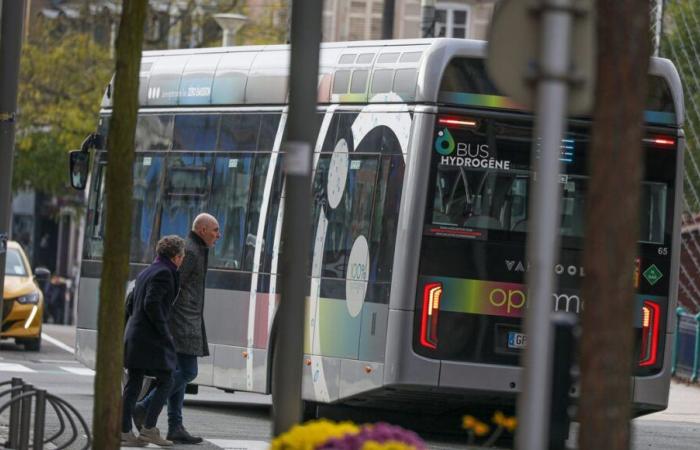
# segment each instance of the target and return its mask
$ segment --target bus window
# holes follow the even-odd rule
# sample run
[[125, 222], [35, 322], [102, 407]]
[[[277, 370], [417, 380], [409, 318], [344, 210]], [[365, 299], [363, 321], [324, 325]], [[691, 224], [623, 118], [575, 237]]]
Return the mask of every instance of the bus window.
[[[378, 171], [378, 157], [374, 155], [350, 154], [347, 166], [347, 176], [341, 199], [334, 208], [330, 207], [327, 196], [328, 172], [332, 155], [324, 155], [320, 157], [316, 170], [316, 175], [314, 183], [314, 221], [323, 207], [328, 223], [324, 252], [322, 274], [323, 278], [345, 278], [346, 263], [355, 240], [361, 236], [365, 237], [369, 242], [375, 185]], [[315, 235], [317, 230], [313, 229], [311, 234]]]
[[390, 282], [392, 270], [395, 245], [395, 240], [405, 165], [403, 155], [382, 156], [378, 177], [378, 181], [373, 211], [370, 247], [370, 280], [380, 282]]
[[199, 150], [203, 151], [215, 149], [218, 131], [219, 121], [219, 115], [208, 115], [201, 114], [197, 115], [176, 115], [174, 124], [173, 147], [174, 150]]
[[[245, 252], [245, 259], [244, 270], [251, 271], [259, 271], [261, 267], [253, 268], [255, 249], [258, 238], [258, 228], [266, 179], [271, 155], [258, 153], [255, 157], [253, 180], [252, 180], [246, 225]], [[261, 245], [265, 244], [263, 236], [260, 236]]]
[[154, 247], [158, 237], [158, 230], [155, 226], [155, 219], [162, 177], [164, 176], [162, 156], [143, 154], [137, 154], [135, 158], [134, 169], [133, 209], [132, 214], [131, 260], [135, 262], [148, 263], [153, 259]]
[[641, 202], [642, 214], [640, 226], [640, 241], [650, 243], [659, 244], [663, 244], [666, 230], [668, 187], [662, 183], [656, 183], [646, 182], [642, 184], [641, 197]]
[[265, 151], [269, 152], [273, 151], [274, 144], [278, 131], [280, 119], [281, 118], [280, 114], [263, 114], [261, 117], [261, 123], [259, 136], [257, 146], [257, 151]]
[[160, 230], [160, 236], [175, 234], [182, 236], [187, 234], [196, 215], [206, 210], [206, 204], [210, 190], [210, 176], [212, 161], [211, 155], [201, 155], [171, 154], [168, 159], [168, 172], [166, 177], [165, 190], [161, 203], [162, 207]]
[[245, 238], [246, 236], [245, 229], [249, 197], [251, 190], [252, 172], [254, 157], [250, 154], [233, 154], [216, 158], [213, 178], [211, 195], [209, 201], [208, 211], [219, 220], [222, 237], [217, 243], [210, 255], [209, 264], [214, 267], [241, 269], [244, 253]]
[[257, 114], [224, 114], [221, 119], [221, 128], [218, 146], [218, 150], [233, 151], [253, 151], [257, 149], [258, 136], [260, 131], [261, 115]]
[[166, 150], [170, 149], [172, 145], [173, 127], [173, 115], [144, 115], [138, 117], [135, 140], [135, 148], [138, 150]]

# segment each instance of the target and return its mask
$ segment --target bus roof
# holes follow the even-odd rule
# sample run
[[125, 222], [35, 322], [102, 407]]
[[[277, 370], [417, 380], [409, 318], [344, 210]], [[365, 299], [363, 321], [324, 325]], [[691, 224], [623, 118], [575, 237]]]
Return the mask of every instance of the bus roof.
[[[457, 104], [463, 106], [523, 110], [503, 96], [491, 91], [482, 91], [481, 85], [490, 85], [482, 65], [477, 68], [475, 77], [485, 79], [470, 86], [453, 86], [452, 96], [441, 92], [443, 77], [450, 64], [457, 59], [478, 61], [484, 59], [487, 45], [485, 41], [437, 38], [430, 39], [337, 42], [321, 44], [318, 102], [322, 104], [340, 103], [349, 104], [390, 103]], [[141, 107], [195, 106], [282, 105], [287, 103], [288, 91], [289, 45], [268, 45], [158, 51], [144, 51], [141, 64], [139, 100]], [[665, 100], [647, 107], [647, 121], [680, 127], [683, 122], [683, 100], [680, 79], [674, 65], [666, 59], [651, 58], [650, 75], [665, 82], [655, 88], [665, 91]], [[111, 85], [103, 96], [102, 108], [111, 108]], [[662, 95], [650, 93], [651, 97]]]

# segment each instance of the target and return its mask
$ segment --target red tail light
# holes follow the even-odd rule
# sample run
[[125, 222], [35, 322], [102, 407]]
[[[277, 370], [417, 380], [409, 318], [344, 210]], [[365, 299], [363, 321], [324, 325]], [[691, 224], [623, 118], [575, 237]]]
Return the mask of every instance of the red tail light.
[[441, 116], [437, 119], [439, 124], [445, 126], [457, 126], [471, 128], [476, 128], [478, 125], [478, 121], [468, 118], [452, 116]]
[[655, 147], [664, 148], [672, 148], [675, 146], [676, 142], [675, 138], [671, 136], [660, 135], [654, 136], [643, 139], [642, 141]]
[[438, 342], [438, 321], [440, 301], [442, 294], [442, 287], [441, 283], [429, 283], [424, 286], [423, 306], [421, 320], [420, 343], [425, 347], [436, 350]]
[[640, 356], [639, 366], [643, 367], [656, 365], [659, 340], [660, 324], [660, 307], [657, 303], [650, 301], [644, 301], [642, 309], [642, 336]]

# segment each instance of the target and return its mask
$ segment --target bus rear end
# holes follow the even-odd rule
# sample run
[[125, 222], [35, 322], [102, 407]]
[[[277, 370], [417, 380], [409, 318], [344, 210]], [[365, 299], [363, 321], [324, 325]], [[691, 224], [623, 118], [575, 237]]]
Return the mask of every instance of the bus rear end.
[[[412, 348], [420, 357], [439, 362], [438, 392], [453, 393], [465, 401], [503, 404], [514, 403], [521, 381], [520, 357], [528, 344], [521, 322], [529, 305], [525, 280], [528, 269], [525, 246], [528, 223], [528, 206], [531, 183], [532, 118], [524, 115], [487, 113], [443, 108], [435, 119], [416, 292]], [[641, 188], [639, 257], [629, 266], [630, 280], [637, 287], [634, 327], [636, 335], [635, 408], [637, 415], [665, 408], [667, 402], [670, 359], [671, 327], [669, 313], [675, 305], [674, 276], [677, 266], [674, 234], [674, 213], [677, 193], [678, 137], [671, 129], [649, 127], [645, 141], [645, 177]], [[590, 135], [590, 121], [570, 121], [561, 146], [561, 250], [554, 271], [557, 286], [551, 297], [551, 309], [579, 315], [586, 306], [580, 290], [585, 274], [582, 261], [584, 242], [584, 215], [588, 178], [586, 169]]]

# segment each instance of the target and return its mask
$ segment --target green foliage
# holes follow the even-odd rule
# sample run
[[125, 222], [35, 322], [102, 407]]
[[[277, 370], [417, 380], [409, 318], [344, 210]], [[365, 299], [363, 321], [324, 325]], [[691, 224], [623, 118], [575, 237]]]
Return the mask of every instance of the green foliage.
[[686, 118], [684, 127], [686, 134], [685, 179], [685, 198], [691, 213], [700, 211], [700, 141], [700, 112], [698, 108], [700, 104], [700, 67], [698, 63], [700, 56], [700, 3], [696, 0], [675, 0], [666, 2], [666, 6], [664, 26], [665, 33], [662, 39], [661, 53], [663, 57], [671, 59], [677, 67], [681, 77], [684, 93], [686, 113]]
[[71, 33], [57, 38], [47, 26], [25, 40], [22, 52], [18, 107], [18, 120], [13, 189], [30, 188], [51, 195], [60, 195], [73, 193], [68, 186], [67, 151], [78, 148], [88, 133], [95, 130], [101, 98], [110, 77], [112, 66], [108, 49], [97, 46], [87, 34]]

